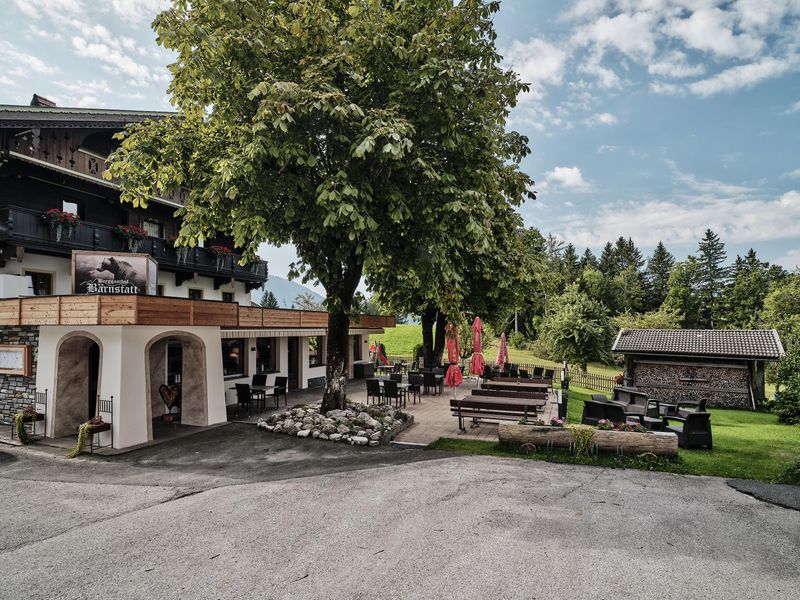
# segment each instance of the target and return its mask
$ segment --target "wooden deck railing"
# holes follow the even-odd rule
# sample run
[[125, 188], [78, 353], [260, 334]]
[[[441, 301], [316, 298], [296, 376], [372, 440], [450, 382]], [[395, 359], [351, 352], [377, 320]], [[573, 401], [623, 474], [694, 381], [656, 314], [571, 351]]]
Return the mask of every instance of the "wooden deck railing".
[[[216, 326], [234, 328], [327, 328], [328, 318], [326, 312], [283, 309], [264, 309], [257, 307], [247, 307], [234, 303], [205, 300], [151, 296], [95, 295], [63, 295], [0, 300], [0, 326], [37, 325], [159, 325], [182, 326]], [[376, 328], [395, 327], [394, 316], [362, 316], [350, 326], [361, 328]]]

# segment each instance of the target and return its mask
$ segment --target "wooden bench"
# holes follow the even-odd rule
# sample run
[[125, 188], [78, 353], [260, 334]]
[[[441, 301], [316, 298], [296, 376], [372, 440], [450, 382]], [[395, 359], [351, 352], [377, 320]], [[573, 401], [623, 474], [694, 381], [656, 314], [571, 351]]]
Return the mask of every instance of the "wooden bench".
[[547, 393], [549, 386], [544, 383], [530, 383], [525, 380], [521, 382], [514, 380], [502, 381], [498, 380], [486, 381], [482, 386], [483, 389], [492, 390], [517, 391], [534, 392]]
[[517, 420], [531, 416], [535, 416], [539, 408], [545, 405], [546, 399], [529, 399], [501, 397], [468, 396], [462, 399], [450, 399], [451, 413], [459, 418], [459, 429], [465, 432], [464, 418], [472, 418], [475, 424], [479, 419], [508, 420]]
[[526, 399], [547, 400], [549, 395], [545, 392], [533, 391], [513, 391], [489, 389], [478, 388], [471, 391], [472, 396], [491, 397]]

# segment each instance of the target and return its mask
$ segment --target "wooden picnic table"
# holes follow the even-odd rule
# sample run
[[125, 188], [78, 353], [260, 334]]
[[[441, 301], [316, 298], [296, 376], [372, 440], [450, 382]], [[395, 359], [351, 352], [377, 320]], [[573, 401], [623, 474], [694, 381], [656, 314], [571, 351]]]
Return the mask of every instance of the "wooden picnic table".
[[546, 392], [550, 386], [545, 383], [533, 382], [522, 380], [509, 379], [504, 381], [493, 380], [484, 382], [481, 386], [486, 389], [493, 390], [521, 391], [542, 392]]
[[459, 419], [459, 429], [465, 432], [464, 418], [472, 418], [474, 425], [481, 419], [502, 420], [517, 420], [521, 418], [527, 419], [536, 416], [538, 410], [545, 405], [546, 401], [540, 398], [508, 398], [473, 396], [467, 396], [463, 398], [450, 400], [451, 413]]

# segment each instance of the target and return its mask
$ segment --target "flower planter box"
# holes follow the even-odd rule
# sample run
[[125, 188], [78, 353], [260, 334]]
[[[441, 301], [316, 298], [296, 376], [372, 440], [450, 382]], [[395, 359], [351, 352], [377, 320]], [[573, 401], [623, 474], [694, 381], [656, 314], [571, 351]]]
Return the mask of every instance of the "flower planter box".
[[[677, 456], [678, 448], [678, 439], [674, 433], [658, 432], [639, 433], [603, 430], [595, 430], [592, 440], [599, 450], [616, 452], [621, 449], [624, 454], [639, 454], [649, 452], [658, 456]], [[513, 423], [500, 423], [499, 428], [499, 442], [519, 447], [524, 444], [531, 444], [538, 447], [545, 447], [549, 446], [569, 448], [574, 439], [570, 428], [525, 425]]]

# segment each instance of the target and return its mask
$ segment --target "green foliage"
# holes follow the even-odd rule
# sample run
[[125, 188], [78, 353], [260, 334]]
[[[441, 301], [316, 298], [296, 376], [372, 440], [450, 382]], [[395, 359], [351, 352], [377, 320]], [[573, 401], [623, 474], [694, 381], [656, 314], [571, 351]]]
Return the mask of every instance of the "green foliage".
[[775, 412], [780, 422], [790, 424], [800, 424], [800, 344], [794, 344], [786, 354], [778, 363], [776, 372], [777, 382], [781, 387], [780, 392], [780, 400], [776, 403]]
[[527, 341], [525, 337], [522, 333], [517, 332], [513, 332], [508, 335], [508, 339], [507, 339], [509, 346], [515, 349], [522, 350], [526, 349], [527, 345]]
[[695, 257], [690, 256], [683, 262], [677, 263], [671, 272], [668, 282], [667, 295], [663, 305], [667, 309], [680, 312], [683, 316], [682, 327], [688, 329], [700, 327], [700, 313], [702, 302], [698, 291], [700, 272], [700, 265]]
[[790, 275], [779, 283], [775, 287], [764, 299], [764, 308], [761, 316], [764, 326], [774, 328], [778, 331], [785, 346], [790, 347], [800, 343], [800, 271]]
[[300, 310], [315, 311], [322, 310], [322, 306], [318, 303], [313, 295], [309, 292], [305, 292], [296, 296], [293, 302], [293, 307]]
[[551, 354], [578, 366], [585, 371], [589, 360], [610, 360], [609, 355], [613, 333], [606, 309], [601, 303], [591, 299], [579, 289], [576, 283], [567, 288], [566, 292], [553, 301], [553, 307], [542, 325], [542, 339], [550, 349]]
[[273, 292], [269, 290], [265, 290], [260, 301], [260, 306], [263, 308], [277, 308], [279, 307], [277, 299]]
[[647, 299], [646, 306], [649, 311], [657, 310], [662, 304], [666, 298], [667, 294], [670, 274], [675, 263], [674, 257], [666, 248], [663, 242], [659, 241], [652, 255], [647, 262], [647, 266], [645, 275], [647, 280]]
[[765, 299], [776, 284], [786, 277], [785, 271], [781, 268], [759, 260], [755, 251], [751, 248], [744, 257], [737, 256], [734, 266], [732, 281], [724, 296], [724, 320], [727, 327], [743, 329], [759, 328], [763, 326], [761, 316], [764, 306]]
[[627, 313], [614, 317], [612, 321], [617, 329], [645, 329], [649, 328], [660, 329], [681, 329], [682, 315], [675, 309], [664, 306], [657, 310], [645, 313]]
[[571, 430], [575, 443], [575, 454], [577, 457], [584, 458], [590, 456], [592, 452], [594, 427], [587, 425], [571, 424], [567, 426]]
[[778, 480], [780, 483], [800, 486], [800, 458], [797, 458], [787, 463]]
[[699, 313], [700, 317], [699, 325], [703, 328], [717, 328], [722, 322], [722, 297], [729, 278], [730, 269], [724, 265], [726, 257], [725, 248], [718, 235], [708, 228], [698, 245], [698, 290], [702, 303]]
[[14, 421], [17, 435], [20, 442], [24, 444], [28, 444], [33, 441], [28, 434], [26, 429], [24, 425], [25, 419], [29, 414], [25, 412], [19, 412], [14, 415]]
[[[493, 21], [500, 3], [480, 0], [404, 2], [333, 0], [192, 0], [177, 0], [153, 21], [158, 43], [175, 55], [169, 94], [180, 115], [129, 126], [105, 176], [121, 181], [122, 199], [143, 206], [154, 191], [163, 195], [182, 187], [190, 190], [178, 243], [192, 245], [219, 233], [230, 234], [249, 261], [260, 242], [295, 244], [299, 260], [290, 274], [316, 280], [326, 289], [326, 306], [338, 326], [353, 312], [353, 296], [364, 273], [372, 290], [388, 293], [400, 284], [431, 292], [448, 314], [459, 313], [465, 293], [464, 266], [472, 256], [495, 256], [495, 226], [515, 221], [513, 207], [532, 195], [532, 182], [518, 167], [528, 150], [526, 138], [506, 129], [506, 120], [518, 94], [528, 89], [514, 72], [500, 66]], [[325, 407], [343, 407], [345, 328], [330, 332]]]

